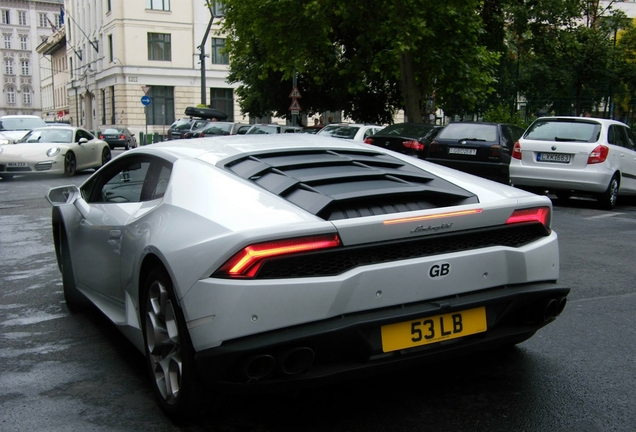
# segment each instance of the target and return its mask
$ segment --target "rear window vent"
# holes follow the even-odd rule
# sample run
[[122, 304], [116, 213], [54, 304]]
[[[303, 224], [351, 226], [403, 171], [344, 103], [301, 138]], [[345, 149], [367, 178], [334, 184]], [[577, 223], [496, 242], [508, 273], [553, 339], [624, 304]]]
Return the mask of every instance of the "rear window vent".
[[242, 178], [250, 181], [315, 215], [327, 220], [334, 220], [404, 212], [432, 208], [444, 207], [479, 202], [475, 195], [439, 177], [391, 156], [370, 150], [314, 150], [308, 149], [257, 153], [224, 160], [220, 165]]

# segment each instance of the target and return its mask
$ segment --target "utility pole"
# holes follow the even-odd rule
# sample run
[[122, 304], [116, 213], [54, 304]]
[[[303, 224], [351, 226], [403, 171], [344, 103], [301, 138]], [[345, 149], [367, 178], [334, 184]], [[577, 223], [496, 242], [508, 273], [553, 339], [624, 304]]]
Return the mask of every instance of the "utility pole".
[[201, 65], [201, 104], [207, 106], [206, 97], [207, 90], [206, 87], [206, 81], [205, 58], [206, 58], [205, 51], [205, 45], [209, 35], [209, 33], [215, 17], [211, 8], [209, 8], [211, 17], [204, 35], [201, 44], [198, 48], [200, 51], [199, 57]]

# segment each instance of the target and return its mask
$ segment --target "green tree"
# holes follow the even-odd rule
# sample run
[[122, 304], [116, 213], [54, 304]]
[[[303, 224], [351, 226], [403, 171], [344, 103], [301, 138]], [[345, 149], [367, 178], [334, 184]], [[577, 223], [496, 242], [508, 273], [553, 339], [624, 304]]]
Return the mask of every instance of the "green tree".
[[424, 2], [412, 0], [352, 0], [345, 2], [333, 0], [226, 0], [224, 30], [228, 36], [226, 47], [231, 56], [229, 81], [242, 83], [238, 91], [243, 112], [256, 115], [271, 111], [279, 115], [287, 113], [292, 76], [296, 72], [302, 96], [301, 104], [308, 114], [328, 110], [343, 110], [345, 115], [361, 121], [389, 123], [397, 109], [404, 108], [410, 121], [421, 121], [421, 114], [427, 99], [434, 94], [438, 105], [457, 112], [471, 109], [493, 89], [494, 74], [498, 53], [489, 51], [478, 41], [482, 30], [478, 0], [448, 0], [444, 2]]
[[518, 54], [520, 63], [519, 90], [525, 97], [531, 111], [550, 112], [559, 115], [578, 115], [596, 110], [610, 95], [612, 87], [620, 85], [618, 73], [624, 61], [619, 54], [614, 37], [618, 27], [628, 25], [622, 12], [601, 5], [597, 0], [532, 0], [519, 4], [514, 4], [510, 6], [511, 36], [511, 45]]

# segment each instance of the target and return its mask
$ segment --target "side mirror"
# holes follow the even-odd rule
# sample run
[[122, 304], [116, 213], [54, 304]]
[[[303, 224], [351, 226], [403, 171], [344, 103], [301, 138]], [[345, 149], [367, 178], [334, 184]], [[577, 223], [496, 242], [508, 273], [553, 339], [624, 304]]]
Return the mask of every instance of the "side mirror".
[[52, 206], [57, 206], [69, 204], [73, 204], [85, 219], [88, 215], [90, 207], [82, 197], [79, 188], [75, 185], [67, 185], [50, 189], [46, 197], [49, 202]]
[[83, 137], [84, 138], [80, 138], [78, 142], [79, 145], [83, 144], [88, 142], [88, 139]]

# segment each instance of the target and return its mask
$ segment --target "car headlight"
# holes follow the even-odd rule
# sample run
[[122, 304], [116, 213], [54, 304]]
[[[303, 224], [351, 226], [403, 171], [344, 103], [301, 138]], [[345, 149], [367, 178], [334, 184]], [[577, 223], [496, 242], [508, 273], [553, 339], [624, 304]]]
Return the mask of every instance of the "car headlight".
[[48, 157], [53, 157], [60, 153], [60, 148], [58, 147], [53, 147], [48, 150], [46, 154], [47, 154]]
[[0, 145], [5, 145], [12, 144], [12, 141], [8, 139], [4, 138], [0, 138]]

